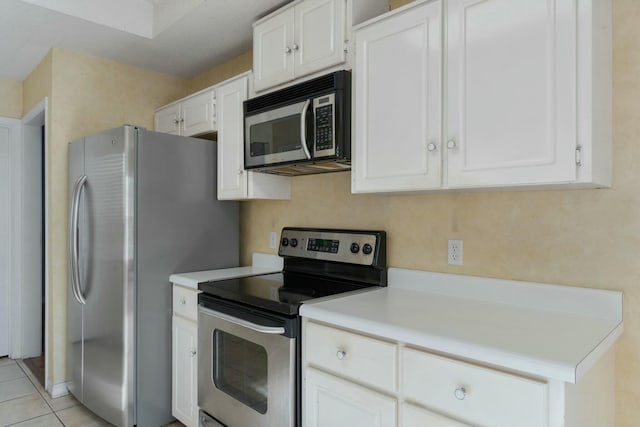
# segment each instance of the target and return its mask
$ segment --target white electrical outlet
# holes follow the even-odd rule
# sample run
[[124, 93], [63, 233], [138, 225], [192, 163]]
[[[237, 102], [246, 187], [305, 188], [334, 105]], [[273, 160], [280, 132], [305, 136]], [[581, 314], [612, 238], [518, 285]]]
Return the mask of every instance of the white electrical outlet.
[[271, 249], [275, 249], [277, 244], [277, 234], [275, 231], [271, 231], [273, 232], [270, 232], [270, 236], [269, 245]]
[[463, 240], [448, 240], [448, 265], [463, 265]]

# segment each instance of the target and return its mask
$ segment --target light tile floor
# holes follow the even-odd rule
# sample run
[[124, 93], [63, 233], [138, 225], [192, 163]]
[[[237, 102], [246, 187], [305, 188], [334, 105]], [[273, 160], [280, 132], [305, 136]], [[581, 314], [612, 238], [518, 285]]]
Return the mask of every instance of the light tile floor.
[[[110, 426], [110, 424], [93, 414], [70, 395], [52, 399], [21, 360], [12, 360], [5, 357], [0, 359], [0, 426], [25, 427], [87, 427]], [[166, 427], [184, 427], [181, 423], [175, 422]]]

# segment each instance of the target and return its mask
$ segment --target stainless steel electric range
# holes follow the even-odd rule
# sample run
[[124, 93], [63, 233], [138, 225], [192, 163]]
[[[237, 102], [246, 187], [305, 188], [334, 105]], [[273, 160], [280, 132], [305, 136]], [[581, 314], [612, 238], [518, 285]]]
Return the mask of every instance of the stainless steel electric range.
[[321, 298], [386, 286], [386, 233], [382, 231], [319, 229], [286, 227], [282, 231], [279, 253], [284, 259], [283, 272], [200, 284], [198, 328], [198, 399], [201, 426], [248, 427], [301, 427], [301, 323], [299, 315], [300, 305]]

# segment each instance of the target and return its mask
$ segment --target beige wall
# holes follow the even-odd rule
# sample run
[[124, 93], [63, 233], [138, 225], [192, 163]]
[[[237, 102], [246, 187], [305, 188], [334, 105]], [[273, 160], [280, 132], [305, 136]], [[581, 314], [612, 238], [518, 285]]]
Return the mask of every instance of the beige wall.
[[[397, 267], [620, 290], [625, 292], [625, 331], [617, 346], [617, 427], [637, 427], [640, 422], [640, 303], [640, 263], [637, 258], [640, 250], [640, 119], [640, 2], [633, 0], [614, 0], [614, 184], [612, 189], [596, 190], [430, 194], [409, 196], [355, 195], [350, 194], [350, 173], [341, 173], [293, 178], [292, 201], [255, 201], [241, 204], [242, 260], [247, 264], [253, 251], [275, 253], [269, 246], [269, 231], [278, 231], [284, 226], [311, 226], [385, 229], [388, 233], [389, 265]], [[464, 265], [460, 267], [447, 266], [446, 255], [447, 239], [462, 239], [464, 243]], [[396, 7], [409, 1], [391, 0], [391, 6]]]
[[17, 81], [9, 80], [0, 80], [0, 117], [18, 118], [22, 118], [22, 83]]
[[50, 308], [49, 327], [49, 350], [47, 357], [49, 380], [54, 384], [62, 382], [66, 379], [65, 365], [67, 272], [66, 241], [67, 217], [67, 142], [92, 133], [127, 123], [153, 129], [153, 116], [155, 108], [188, 94], [188, 85], [186, 80], [61, 49], [53, 49], [44, 61], [24, 83], [25, 107], [29, 108], [45, 96], [49, 96], [49, 175], [50, 207], [49, 214], [50, 228], [47, 237], [52, 248], [49, 261], [50, 298], [47, 302]]
[[49, 99], [49, 108], [52, 107], [51, 101], [52, 85], [52, 51], [50, 51], [40, 63], [22, 83], [23, 87], [23, 110], [22, 114], [25, 115], [41, 101], [47, 96]]
[[197, 76], [190, 80], [189, 85], [190, 93], [196, 92], [200, 90], [213, 85], [230, 78], [238, 74], [252, 69], [252, 51], [248, 51], [208, 71]]

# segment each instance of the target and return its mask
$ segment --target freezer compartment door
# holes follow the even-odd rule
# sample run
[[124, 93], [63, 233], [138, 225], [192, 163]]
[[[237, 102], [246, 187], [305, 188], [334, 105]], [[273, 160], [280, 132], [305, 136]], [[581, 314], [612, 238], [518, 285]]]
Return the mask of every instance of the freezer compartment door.
[[80, 234], [83, 249], [81, 254], [83, 269], [80, 290], [85, 299], [83, 324], [84, 350], [83, 403], [99, 416], [117, 426], [133, 426], [135, 422], [134, 349], [135, 266], [134, 259], [135, 196], [134, 191], [135, 167], [135, 133], [132, 127], [123, 127], [104, 132], [85, 138], [85, 173], [87, 177]]

